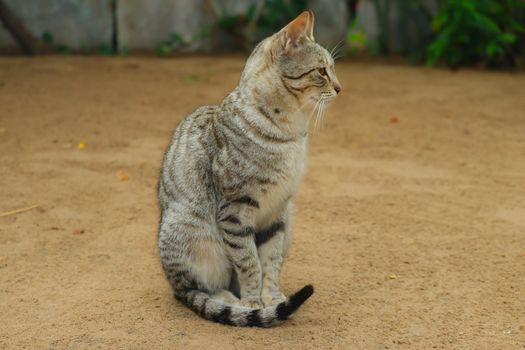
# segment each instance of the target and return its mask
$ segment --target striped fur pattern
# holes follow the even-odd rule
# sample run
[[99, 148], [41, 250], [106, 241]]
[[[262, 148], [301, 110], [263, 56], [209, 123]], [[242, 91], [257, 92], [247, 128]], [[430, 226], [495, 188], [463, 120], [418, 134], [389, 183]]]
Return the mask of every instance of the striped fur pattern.
[[279, 273], [289, 245], [291, 228], [292, 200], [301, 180], [305, 164], [309, 120], [317, 109], [334, 99], [340, 89], [334, 70], [334, 62], [330, 54], [313, 40], [313, 13], [305, 12], [279, 32], [261, 42], [248, 59], [239, 84], [219, 105], [201, 107], [186, 117], [177, 127], [165, 156], [159, 183], [159, 196], [161, 215], [158, 244], [163, 268], [177, 299], [206, 319], [230, 325], [269, 327], [288, 318], [313, 292], [313, 287], [309, 285], [287, 298], [279, 288]]

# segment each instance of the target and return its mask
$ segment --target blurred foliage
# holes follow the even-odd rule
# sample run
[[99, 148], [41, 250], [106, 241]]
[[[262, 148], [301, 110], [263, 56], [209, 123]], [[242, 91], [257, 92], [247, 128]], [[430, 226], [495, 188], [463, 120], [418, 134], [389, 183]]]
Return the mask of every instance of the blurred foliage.
[[[285, 25], [300, 13], [306, 9], [306, 0], [265, 0], [256, 3], [252, 3], [245, 14], [229, 14], [224, 10], [217, 8], [215, 9], [216, 22], [214, 26], [215, 36], [215, 41], [225, 40], [224, 36], [229, 36], [235, 47], [243, 47], [247, 50], [251, 50], [259, 41], [281, 29]], [[216, 42], [214, 46], [220, 46], [220, 43]]]
[[54, 39], [52, 34], [48, 32], [44, 32], [41, 38], [44, 43], [49, 44], [53, 44]]
[[[438, 13], [434, 16], [427, 0], [365, 0], [371, 3], [375, 11], [379, 33], [377, 40], [368, 40], [364, 30], [359, 27], [355, 16], [348, 27], [346, 39], [347, 53], [356, 54], [365, 51], [375, 54], [387, 55], [393, 52], [400, 53], [410, 58], [413, 63], [425, 63], [430, 66], [444, 63], [453, 68], [468, 65], [481, 64], [490, 67], [506, 67], [525, 66], [525, 0], [435, 0], [439, 5]], [[174, 32], [155, 50], [159, 56], [170, 56], [177, 51], [195, 49], [195, 45], [207, 41], [203, 47], [210, 47], [214, 51], [234, 50], [241, 48], [249, 51], [261, 40], [279, 30], [307, 7], [307, 0], [264, 0], [251, 2], [245, 13], [233, 13], [224, 3], [212, 0], [212, 21], [191, 37], [183, 37], [180, 33]], [[73, 51], [66, 46], [56, 44], [51, 33], [45, 31], [40, 39], [57, 53], [68, 54]], [[117, 51], [114, 44], [101, 44], [95, 52], [101, 55], [109, 55], [118, 54], [126, 57], [130, 52], [126, 47]], [[358, 11], [357, 0], [347, 1], [354, 17]]]
[[129, 48], [127, 47], [123, 47], [121, 48], [120, 48], [118, 52], [120, 56], [126, 57], [129, 56], [130, 52]]
[[347, 39], [348, 49], [351, 54], [356, 54], [360, 53], [364, 51], [368, 48], [369, 52], [373, 50], [370, 46], [369, 42], [366, 39], [366, 35], [363, 29], [359, 28], [355, 19], [351, 23], [351, 24], [347, 32]]
[[172, 32], [167, 40], [159, 47], [156, 50], [157, 55], [162, 56], [170, 56], [177, 50], [183, 49], [188, 47], [205, 39], [208, 35], [209, 30], [208, 28], [204, 28], [199, 31], [191, 38], [188, 40], [184, 39], [180, 33], [176, 32]]
[[263, 2], [261, 10], [257, 11], [256, 5], [252, 4], [249, 9], [247, 15], [250, 25], [248, 29], [252, 31], [251, 36], [253, 41], [249, 44], [253, 46], [255, 43], [279, 30], [292, 20], [299, 14], [306, 9], [307, 4], [305, 0], [293, 0], [289, 1], [283, 0], [267, 0]]
[[435, 37], [427, 50], [426, 64], [432, 66], [440, 61], [444, 61], [452, 68], [480, 63], [485, 63], [492, 67], [511, 66], [516, 66], [517, 60], [525, 54], [523, 45], [525, 12], [525, 2], [521, 0], [446, 0], [439, 12], [432, 20], [432, 27], [435, 33]]
[[[379, 34], [375, 41], [361, 35], [354, 23], [349, 27], [347, 41], [351, 53], [360, 52], [354, 48], [364, 45], [369, 53], [387, 55], [393, 52], [407, 56], [412, 63], [425, 63], [431, 67], [443, 62], [452, 68], [480, 64], [491, 68], [525, 66], [525, 0], [436, 0], [439, 7], [437, 14], [433, 15], [428, 6], [428, 1], [418, 0], [368, 0], [372, 3], [376, 15]], [[394, 41], [397, 47], [391, 47]]]
[[261, 40], [277, 31], [290, 21], [295, 18], [298, 14], [306, 9], [306, 0], [265, 0], [250, 4], [246, 12], [247, 13], [233, 14], [226, 9], [219, 6], [219, 2], [213, 2], [213, 13], [214, 19], [209, 26], [204, 27], [193, 37], [186, 41], [179, 33], [173, 32], [170, 37], [161, 46], [156, 49], [156, 53], [160, 56], [171, 56], [176, 52], [208, 39], [211, 41], [213, 51], [235, 50], [241, 48], [250, 51]]
[[[426, 2], [422, 0], [371, 0], [377, 17], [379, 33], [378, 34], [377, 43], [368, 43], [369, 51], [375, 54], [387, 55], [393, 52], [398, 52], [409, 57], [412, 62], [423, 62], [425, 58], [425, 50], [432, 38], [432, 32], [430, 26], [432, 15], [430, 11], [426, 6]], [[400, 47], [392, 47], [392, 42], [391, 40], [393, 36], [397, 36], [397, 40]], [[397, 13], [398, 21], [392, 21], [392, 12]]]
[[176, 49], [182, 48], [188, 46], [189, 44], [180, 34], [176, 32], [172, 32], [169, 38], [159, 47], [158, 47], [156, 51], [157, 55], [162, 56], [168, 56], [172, 54]]
[[[43, 43], [51, 47], [54, 53], [63, 54], [65, 55], [75, 53], [71, 48], [65, 45], [56, 44], [54, 41], [54, 37], [52, 33], [46, 31], [41, 35], [41, 39]], [[100, 44], [96, 52], [101, 55], [109, 56], [115, 53], [111, 45], [107, 44]], [[86, 54], [91, 53], [91, 50], [85, 50], [83, 51], [75, 51], [76, 53], [80, 52]], [[126, 56], [127, 54], [130, 52], [126, 52]]]
[[49, 32], [44, 32], [41, 36], [41, 38], [42, 42], [51, 47], [54, 52], [61, 54], [68, 54], [72, 53], [72, 51], [68, 46], [62, 45], [58, 45], [54, 43], [54, 36]]
[[98, 52], [100, 55], [109, 56], [113, 54], [114, 53], [112, 48], [107, 44], [100, 44], [98, 48]]

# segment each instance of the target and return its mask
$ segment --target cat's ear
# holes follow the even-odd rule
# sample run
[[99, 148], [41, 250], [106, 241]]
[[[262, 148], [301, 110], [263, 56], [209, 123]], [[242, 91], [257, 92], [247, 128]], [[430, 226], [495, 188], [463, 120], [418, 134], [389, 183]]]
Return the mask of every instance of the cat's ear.
[[314, 15], [312, 11], [309, 10], [302, 13], [285, 27], [282, 29], [283, 39], [283, 43], [285, 47], [291, 46], [295, 47], [301, 40], [306, 39], [314, 41], [313, 33], [314, 19]]

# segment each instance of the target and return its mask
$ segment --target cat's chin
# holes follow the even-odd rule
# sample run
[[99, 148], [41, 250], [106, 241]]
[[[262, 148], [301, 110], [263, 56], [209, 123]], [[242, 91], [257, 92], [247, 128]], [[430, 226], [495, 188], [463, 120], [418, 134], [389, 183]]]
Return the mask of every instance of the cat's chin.
[[321, 108], [325, 109], [329, 106], [335, 101], [335, 97], [332, 97], [328, 98], [320, 98], [313, 101], [309, 105], [310, 109], [313, 110], [318, 108], [319, 107], [323, 107]]
[[310, 95], [309, 100], [312, 104], [312, 106], [320, 102], [329, 103], [331, 103], [336, 99], [337, 95], [325, 95], [323, 96], [311, 96]]

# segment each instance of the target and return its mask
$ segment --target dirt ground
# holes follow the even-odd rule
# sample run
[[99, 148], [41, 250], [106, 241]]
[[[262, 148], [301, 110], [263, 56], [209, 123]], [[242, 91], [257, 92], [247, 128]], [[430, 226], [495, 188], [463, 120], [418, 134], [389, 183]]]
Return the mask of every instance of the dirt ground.
[[290, 293], [310, 282], [317, 288], [313, 297], [284, 325], [271, 329], [234, 328], [205, 321], [175, 301], [161, 270], [156, 247], [159, 212], [156, 197], [156, 183], [163, 152], [178, 121], [200, 104], [218, 103], [236, 84], [244, 61], [241, 57], [160, 59], [152, 58], [51, 57], [34, 59], [0, 58], [0, 213], [37, 204], [36, 209], [0, 218], [0, 349], [257, 349], [265, 346], [282, 349], [525, 349], [525, 74], [441, 70], [344, 62], [336, 66], [344, 91], [327, 113], [323, 129], [311, 133], [307, 173], [296, 200], [293, 240], [281, 279], [284, 292]]

